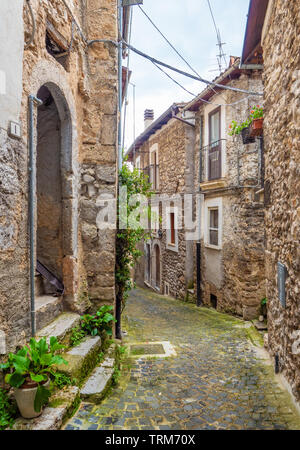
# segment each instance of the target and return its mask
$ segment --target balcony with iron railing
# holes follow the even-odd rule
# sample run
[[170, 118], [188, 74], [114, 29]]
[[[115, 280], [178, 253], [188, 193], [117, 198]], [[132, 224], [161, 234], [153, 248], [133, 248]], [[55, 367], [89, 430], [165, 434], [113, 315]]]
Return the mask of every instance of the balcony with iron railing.
[[224, 169], [226, 146], [226, 139], [222, 139], [217, 141], [213, 142], [206, 146], [201, 148], [200, 153], [200, 165], [199, 169], [200, 173], [200, 185], [204, 184], [213, 187], [221, 187], [221, 184], [224, 184]]

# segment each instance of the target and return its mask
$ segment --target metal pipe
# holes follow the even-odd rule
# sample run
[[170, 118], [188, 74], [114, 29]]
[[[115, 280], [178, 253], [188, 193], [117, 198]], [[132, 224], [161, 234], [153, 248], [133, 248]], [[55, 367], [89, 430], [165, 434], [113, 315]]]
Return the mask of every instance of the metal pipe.
[[176, 119], [184, 123], [193, 127], [194, 128], [195, 128], [195, 124], [188, 122], [188, 121], [176, 116], [176, 115], [173, 109], [172, 110], [172, 118]]
[[119, 16], [119, 33], [120, 37], [118, 45], [118, 56], [119, 78], [119, 114], [118, 137], [118, 162], [119, 170], [121, 170], [123, 161], [122, 142], [122, 116], [121, 118], [122, 112], [122, 70], [123, 48], [122, 40], [123, 32], [123, 13], [122, 0], [118, 0]]
[[[119, 92], [118, 111], [118, 169], [120, 172], [122, 168], [123, 159], [122, 144], [122, 70], [123, 48], [122, 40], [123, 32], [123, 13], [122, 0], [118, 0], [119, 31], [118, 57], [118, 65], [119, 73], [118, 79], [119, 87], [118, 94]], [[119, 292], [116, 297], [116, 311], [115, 309], [116, 319], [115, 332], [117, 340], [122, 338], [121, 325], [122, 302], [121, 293]], [[119, 180], [119, 194], [120, 192], [121, 184]]]
[[36, 177], [35, 151], [34, 140], [34, 105], [41, 105], [43, 102], [33, 95], [29, 95], [28, 100], [29, 98], [29, 223], [30, 245], [30, 288], [31, 310], [31, 333], [33, 338], [35, 335], [35, 266], [35, 199]]

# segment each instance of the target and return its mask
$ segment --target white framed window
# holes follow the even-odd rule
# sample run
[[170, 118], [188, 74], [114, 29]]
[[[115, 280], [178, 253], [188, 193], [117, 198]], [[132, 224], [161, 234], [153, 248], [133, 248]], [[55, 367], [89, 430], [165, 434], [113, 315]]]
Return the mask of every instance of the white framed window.
[[178, 212], [176, 207], [172, 206], [171, 206], [166, 209], [167, 224], [166, 235], [166, 245], [167, 249], [178, 252]]
[[222, 106], [219, 108], [217, 103], [223, 103], [217, 98], [215, 103], [205, 106], [204, 113], [204, 144], [205, 152], [203, 156], [204, 172], [205, 181], [213, 181], [226, 176], [227, 169], [226, 152], [226, 140], [227, 136], [226, 125], [226, 108]]
[[204, 208], [204, 242], [205, 246], [214, 249], [220, 250], [222, 247], [222, 218], [223, 214], [222, 209], [222, 198], [216, 198], [214, 199], [210, 199], [205, 201]]
[[156, 192], [159, 188], [159, 161], [158, 148], [158, 144], [154, 144], [150, 149], [150, 183], [152, 183], [152, 187]]
[[213, 208], [209, 208], [209, 232], [208, 234], [209, 244], [214, 246], [218, 246], [219, 244], [219, 209], [220, 208], [217, 207]]

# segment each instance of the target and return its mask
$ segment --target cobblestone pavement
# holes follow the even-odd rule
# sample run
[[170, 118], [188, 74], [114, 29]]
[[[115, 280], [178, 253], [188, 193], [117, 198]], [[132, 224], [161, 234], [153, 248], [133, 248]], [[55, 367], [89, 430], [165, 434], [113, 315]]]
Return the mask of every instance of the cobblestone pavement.
[[167, 358], [133, 359], [129, 368], [125, 366], [121, 384], [111, 390], [110, 395], [100, 405], [82, 404], [79, 410], [64, 429], [103, 429], [107, 430], [136, 429], [154, 430], [233, 429], [300, 429], [300, 418], [293, 405], [288, 394], [282, 389], [273, 376], [273, 369], [260, 355], [253, 343], [258, 345], [257, 336], [252, 328], [247, 328], [243, 322], [230, 316], [218, 313], [214, 310], [202, 308], [176, 300], [160, 296], [148, 291], [137, 289], [131, 293], [125, 312], [126, 318], [127, 342], [168, 341], [176, 348], [177, 356]]

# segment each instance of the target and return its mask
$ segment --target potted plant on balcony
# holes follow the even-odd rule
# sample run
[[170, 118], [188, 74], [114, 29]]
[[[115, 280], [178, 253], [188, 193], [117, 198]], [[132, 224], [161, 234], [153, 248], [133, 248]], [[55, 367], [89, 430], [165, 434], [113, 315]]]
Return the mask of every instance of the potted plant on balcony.
[[243, 144], [247, 144], [255, 142], [255, 137], [262, 134], [263, 120], [263, 108], [256, 104], [251, 110], [249, 117], [243, 122], [239, 123], [233, 119], [229, 127], [229, 135], [234, 136], [232, 135], [237, 135], [241, 134], [243, 142]]
[[33, 418], [39, 416], [42, 412], [42, 407], [47, 403], [51, 393], [49, 389], [50, 383], [50, 376], [55, 377], [56, 373], [54, 366], [68, 363], [59, 355], [55, 355], [56, 352], [65, 347], [59, 344], [56, 337], [50, 337], [50, 348], [44, 337], [39, 342], [32, 338], [29, 344], [25, 346], [16, 353], [10, 353], [7, 362], [0, 365], [0, 369], [6, 372], [5, 381], [14, 388], [15, 398], [22, 417], [27, 418]]
[[249, 117], [248, 119], [241, 123], [237, 123], [234, 119], [232, 122], [229, 127], [230, 128], [229, 135], [234, 136], [232, 135], [237, 135], [241, 134], [243, 142], [243, 144], [246, 144], [255, 142], [255, 138], [251, 136], [250, 135], [250, 124], [251, 122]]

